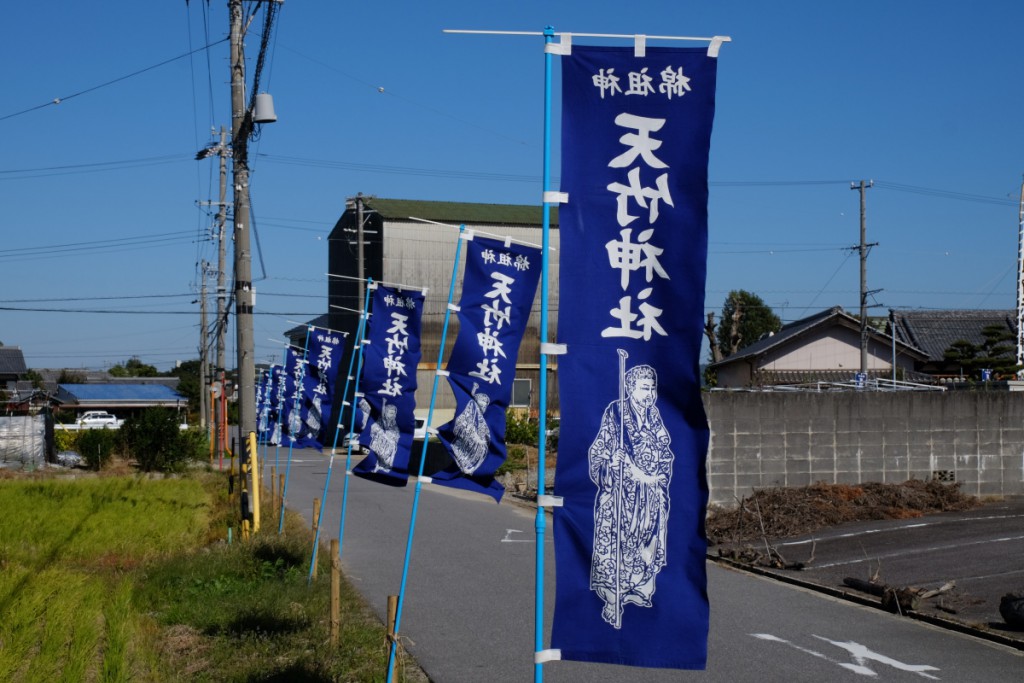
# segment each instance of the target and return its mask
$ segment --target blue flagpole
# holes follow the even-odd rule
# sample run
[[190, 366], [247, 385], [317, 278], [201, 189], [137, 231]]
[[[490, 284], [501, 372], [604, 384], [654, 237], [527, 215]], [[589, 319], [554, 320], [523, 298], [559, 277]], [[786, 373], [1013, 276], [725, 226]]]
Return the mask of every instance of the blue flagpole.
[[[280, 456], [280, 439], [275, 445], [275, 473], [280, 473], [279, 454]], [[287, 355], [288, 349], [287, 345], [283, 352], [281, 376], [283, 377], [287, 362]], [[278, 410], [278, 424], [280, 425], [282, 417], [284, 413], [283, 408], [281, 403]]]
[[[362, 340], [364, 336], [366, 306], [368, 302], [369, 289], [367, 292], [367, 299], [364, 303], [363, 311], [360, 316], [345, 383], [341, 398], [341, 407], [332, 444], [328, 470], [326, 476], [319, 515], [317, 520], [316, 529], [307, 583], [311, 583], [315, 564], [317, 558], [321, 524], [327, 501], [328, 489], [333, 469], [338, 438], [342, 427], [345, 406], [350, 384], [353, 380], [353, 370], [357, 352], [361, 353]], [[354, 399], [350, 405], [351, 415], [355, 414], [356, 407]], [[349, 437], [348, 452], [351, 453], [352, 443], [353, 438]], [[341, 543], [339, 538], [339, 560]], [[347, 489], [347, 476], [346, 478], [346, 491]]]
[[367, 320], [370, 314], [369, 306], [371, 292], [374, 288], [372, 278], [367, 278], [367, 284], [359, 328], [359, 332], [356, 347], [358, 351], [358, 359], [355, 375], [349, 374], [354, 378], [353, 398], [350, 415], [349, 442], [347, 448], [345, 471], [339, 528], [339, 543], [338, 558], [340, 562], [343, 553], [344, 537], [351, 466], [351, 459], [354, 442], [355, 415], [358, 407], [356, 399], [359, 395], [360, 376], [363, 362], [363, 350]]
[[[296, 439], [296, 435], [290, 435], [289, 440], [289, 446], [284, 486], [282, 488], [282, 494], [279, 524], [279, 535], [283, 534], [283, 530], [285, 515], [285, 506], [292, 459], [293, 446]], [[293, 410], [299, 410], [301, 419], [301, 404], [300, 400], [303, 391], [302, 382], [305, 372], [303, 365], [306, 359], [310, 334], [313, 328], [307, 325], [307, 332], [304, 344], [302, 361], [299, 367], [304, 369], [297, 379], [295, 396], [293, 402]]]
[[[547, 356], [542, 347], [539, 359], [538, 456], [538, 500], [535, 527], [536, 533], [535, 624], [535, 682], [540, 683], [543, 679], [543, 664], [536, 661], [536, 654], [544, 650], [544, 565], [546, 518], [545, 508], [542, 503], [545, 492], [546, 462]], [[553, 26], [546, 26], [544, 32], [545, 49], [544, 62], [544, 110], [543, 155], [542, 253], [540, 340], [542, 345], [547, 343], [549, 308], [548, 300], [549, 268], [550, 208], [548, 193], [550, 189], [551, 173], [551, 109], [552, 54], [546, 48], [552, 42], [555, 34]]]
[[428, 429], [424, 438], [413, 502], [402, 575], [396, 609], [394, 636], [390, 645], [387, 680], [390, 683], [393, 679], [393, 671], [407, 580], [410, 563], [413, 539], [425, 463], [427, 455], [433, 416], [440, 377], [446, 338], [452, 309], [454, 290], [465, 230], [465, 224], [459, 226], [459, 234], [453, 266], [436, 366], [436, 370], [426, 424]]

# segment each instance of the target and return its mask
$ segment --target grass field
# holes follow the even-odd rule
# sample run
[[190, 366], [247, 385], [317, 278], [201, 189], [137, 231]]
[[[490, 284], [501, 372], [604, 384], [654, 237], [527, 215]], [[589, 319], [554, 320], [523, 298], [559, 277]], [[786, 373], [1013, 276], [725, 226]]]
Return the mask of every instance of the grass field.
[[[96, 477], [70, 480], [0, 479], [0, 681], [383, 681], [386, 653], [383, 628], [344, 581], [342, 589], [342, 633], [339, 647], [329, 647], [329, 553], [320, 553], [319, 581], [306, 585], [312, 538], [299, 519], [286, 519], [285, 535], [278, 536], [276, 523], [246, 542], [227, 543], [223, 540], [233, 511], [226, 496], [226, 478], [213, 472], [184, 478]], [[415, 677], [415, 662], [408, 662], [408, 671]]]

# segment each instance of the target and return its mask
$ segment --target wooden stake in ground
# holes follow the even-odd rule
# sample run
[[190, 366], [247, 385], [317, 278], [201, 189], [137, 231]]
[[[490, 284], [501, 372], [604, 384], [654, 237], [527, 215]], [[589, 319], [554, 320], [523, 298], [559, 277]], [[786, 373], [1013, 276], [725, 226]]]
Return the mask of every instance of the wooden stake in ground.
[[[312, 530], [314, 538], [318, 538], [318, 528], [321, 505], [321, 500], [318, 498], [314, 498], [313, 504], [312, 523]], [[317, 548], [314, 546], [312, 553], [311, 571], [310, 580], [316, 580], [318, 571], [317, 564]]]
[[331, 561], [330, 620], [330, 641], [332, 647], [337, 647], [340, 635], [340, 578], [341, 570], [339, 554], [340, 550], [339, 539], [331, 539], [330, 543]]
[[[387, 631], [388, 657], [389, 665], [387, 675], [387, 680], [393, 680], [392, 675], [390, 651], [392, 642], [396, 640], [395, 630], [397, 615], [398, 595], [389, 595], [387, 598]], [[396, 642], [396, 655], [398, 646]]]

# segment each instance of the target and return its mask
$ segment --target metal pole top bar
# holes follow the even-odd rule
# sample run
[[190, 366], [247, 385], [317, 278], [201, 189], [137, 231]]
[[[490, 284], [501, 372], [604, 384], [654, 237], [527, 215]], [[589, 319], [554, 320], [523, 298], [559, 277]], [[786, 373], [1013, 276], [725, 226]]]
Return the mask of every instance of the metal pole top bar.
[[[520, 244], [536, 248], [540, 248], [542, 246], [528, 241], [517, 239], [507, 235], [501, 235], [471, 228], [466, 228], [468, 232], [475, 234], [491, 237], [507, 242]], [[458, 229], [465, 228], [465, 224], [458, 226], [426, 219], [414, 217], [408, 217], [412, 220], [420, 222]]]
[[[425, 296], [428, 290], [428, 287], [407, 284], [378, 281], [373, 281], [373, 284], [381, 285], [409, 290], [421, 290]], [[327, 273], [328, 277], [351, 280], [363, 280], [365, 279], [358, 277]], [[371, 279], [367, 278], [365, 280], [368, 281]]]
[[[534, 36], [545, 36], [545, 32], [511, 31], [471, 30], [443, 29], [444, 33], [461, 34], [509, 35]], [[648, 39], [705, 42], [731, 42], [731, 37], [727, 36], [699, 37], [681, 36], [644, 35]], [[587, 33], [556, 32], [546, 35], [599, 38], [635, 39], [639, 34], [609, 34]]]
[[286, 322], [298, 325], [303, 325], [308, 327], [311, 329], [316, 329], [337, 334], [340, 334], [346, 337], [349, 335], [349, 332], [336, 330], [316, 325], [286, 319]]

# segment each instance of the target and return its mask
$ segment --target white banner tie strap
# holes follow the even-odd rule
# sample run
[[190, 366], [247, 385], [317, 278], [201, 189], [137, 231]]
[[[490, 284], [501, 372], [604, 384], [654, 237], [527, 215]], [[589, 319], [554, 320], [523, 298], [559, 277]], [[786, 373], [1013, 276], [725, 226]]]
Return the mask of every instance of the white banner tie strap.
[[642, 58], [646, 57], [646, 41], [647, 35], [639, 34], [634, 37], [634, 56], [638, 58]]
[[456, 313], [460, 312], [461, 309], [459, 305], [454, 303], [448, 303], [447, 305], [447, 309], [451, 311]]
[[466, 229], [466, 230], [460, 233], [459, 238], [460, 239], [468, 241], [472, 241], [474, 238], [474, 231], [470, 229]]
[[371, 291], [375, 291], [378, 287], [379, 286], [377, 282], [373, 282], [369, 284], [369, 288]]
[[726, 36], [716, 36], [712, 38], [708, 48], [707, 56], [713, 58], [718, 58], [720, 49], [724, 42], [731, 42], [731, 38]]
[[364, 393], [362, 392], [355, 392], [354, 397], [357, 398], [362, 398], [364, 397]]
[[566, 56], [571, 55], [572, 49], [572, 33], [560, 33], [561, 42], [559, 43], [551, 42], [545, 43], [544, 53], [562, 56]]
[[442, 377], [448, 377], [450, 373], [447, 370], [443, 369], [439, 369], [436, 371], [436, 375]]
[[342, 405], [347, 407], [352, 405], [351, 404], [351, 403], [347, 401], [343, 401]]
[[428, 476], [419, 476], [418, 479], [421, 483], [428, 483], [426, 484], [432, 483], [432, 478]]
[[537, 497], [537, 504], [541, 507], [562, 507], [564, 502], [563, 496], [545, 495], [541, 495]]
[[552, 661], [561, 661], [561, 649], [548, 649], [548, 650], [535, 651], [535, 664], [543, 664]]
[[540, 346], [540, 352], [545, 355], [565, 355], [567, 352], [567, 344], [563, 344], [546, 342], [542, 342]]
[[543, 193], [543, 202], [550, 204], [564, 204], [569, 202], [569, 193], [556, 191], [547, 191]]

